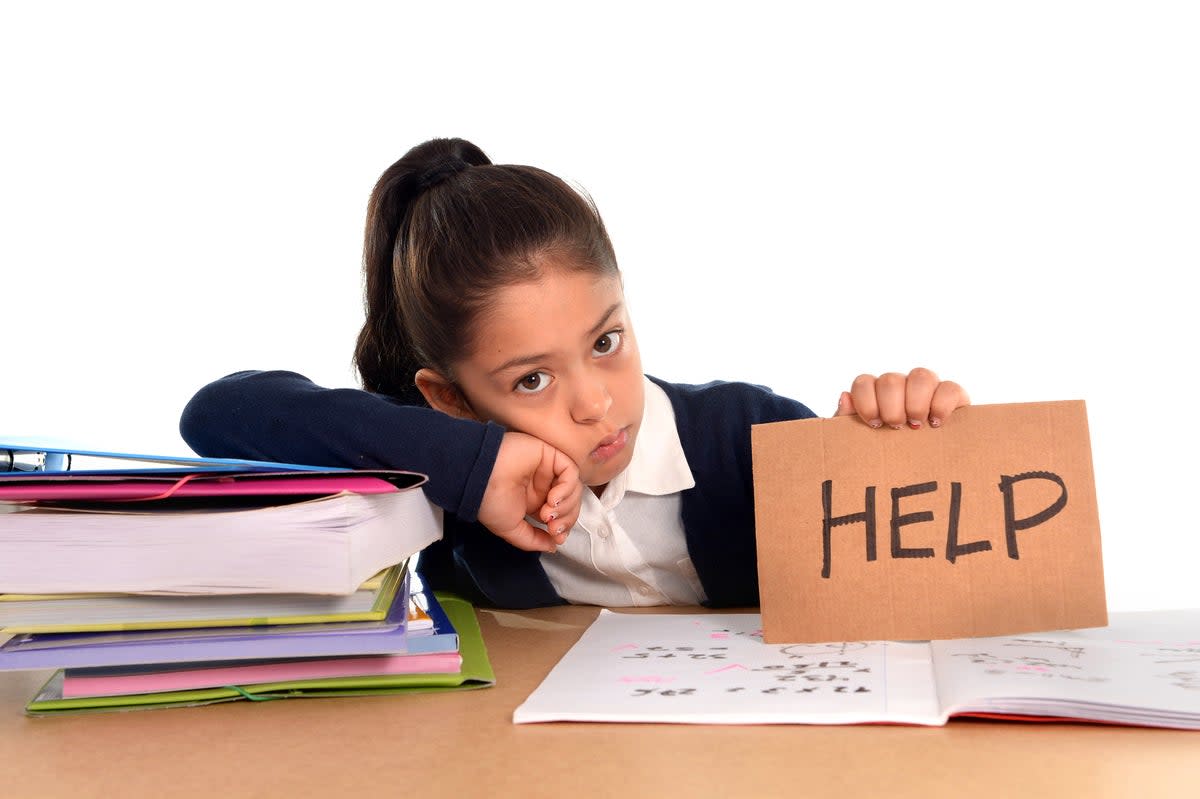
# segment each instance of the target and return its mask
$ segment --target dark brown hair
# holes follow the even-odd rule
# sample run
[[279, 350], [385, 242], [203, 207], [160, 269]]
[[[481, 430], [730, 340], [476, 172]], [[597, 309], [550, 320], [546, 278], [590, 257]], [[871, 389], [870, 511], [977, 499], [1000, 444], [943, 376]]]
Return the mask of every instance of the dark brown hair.
[[418, 368], [431, 367], [453, 380], [451, 365], [471, 344], [475, 323], [498, 289], [538, 278], [545, 255], [570, 268], [606, 275], [619, 275], [615, 256], [601, 217], [590, 199], [553, 175], [531, 166], [494, 165], [478, 147], [462, 139], [435, 139], [416, 146], [385, 171], [375, 185], [368, 204], [364, 249], [366, 319], [357, 341], [355, 361], [365, 389], [393, 396], [411, 404], [424, 403], [413, 379]]

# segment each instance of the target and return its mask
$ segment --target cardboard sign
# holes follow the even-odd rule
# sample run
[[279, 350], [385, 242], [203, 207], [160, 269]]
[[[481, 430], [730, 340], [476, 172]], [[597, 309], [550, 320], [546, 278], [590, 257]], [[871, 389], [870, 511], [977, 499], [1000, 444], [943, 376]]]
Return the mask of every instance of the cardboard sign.
[[971, 406], [957, 410], [942, 428], [873, 430], [856, 418], [812, 419], [754, 426], [752, 433], [758, 560], [764, 639], [767, 643], [933, 639], [1002, 635], [1107, 625], [1099, 526], [1085, 404], [1081, 401]]

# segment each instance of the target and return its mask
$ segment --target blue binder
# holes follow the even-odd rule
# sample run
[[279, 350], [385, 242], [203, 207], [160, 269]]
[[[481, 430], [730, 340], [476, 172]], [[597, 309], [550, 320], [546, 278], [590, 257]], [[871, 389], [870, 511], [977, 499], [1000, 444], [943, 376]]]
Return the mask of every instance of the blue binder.
[[0, 435], [0, 480], [7, 475], [37, 473], [146, 471], [153, 470], [187, 472], [212, 471], [341, 471], [330, 467], [249, 460], [187, 457], [102, 451], [47, 444], [36, 440], [6, 439]]

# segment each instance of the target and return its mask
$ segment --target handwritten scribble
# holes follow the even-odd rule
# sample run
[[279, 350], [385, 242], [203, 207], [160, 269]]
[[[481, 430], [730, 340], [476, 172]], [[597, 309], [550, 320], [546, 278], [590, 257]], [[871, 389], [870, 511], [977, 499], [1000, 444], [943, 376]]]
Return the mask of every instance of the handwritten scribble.
[[1072, 658], [1078, 658], [1086, 651], [1085, 647], [1060, 641], [1050, 641], [1042, 639], [1031, 639], [1015, 638], [1003, 643], [1004, 647], [1041, 648], [1052, 649], [1063, 652]]
[[1154, 658], [1153, 662], [1163, 664], [1200, 662], [1200, 647], [1160, 647], [1145, 655]]
[[697, 689], [689, 687], [690, 688], [672, 688], [668, 689], [648, 688], [644, 688], [634, 689], [632, 695], [636, 697], [655, 695], [664, 697], [687, 696], [694, 694]]
[[1193, 690], [1200, 691], [1200, 672], [1194, 671], [1176, 671], [1165, 676], [1169, 679], [1171, 685], [1188, 690]]
[[951, 657], [967, 659], [971, 663], [994, 666], [1003, 665], [1012, 666], [1016, 669], [1028, 671], [1052, 671], [1066, 669], [1080, 670], [1082, 666], [1076, 664], [1058, 663], [1042, 657], [1029, 655], [1001, 656], [981, 651], [982, 652], [956, 653]]
[[843, 657], [852, 652], [861, 652], [870, 645], [866, 642], [835, 642], [831, 643], [807, 644], [791, 644], [783, 646], [780, 651], [785, 654], [796, 657], [826, 655], [835, 655]]

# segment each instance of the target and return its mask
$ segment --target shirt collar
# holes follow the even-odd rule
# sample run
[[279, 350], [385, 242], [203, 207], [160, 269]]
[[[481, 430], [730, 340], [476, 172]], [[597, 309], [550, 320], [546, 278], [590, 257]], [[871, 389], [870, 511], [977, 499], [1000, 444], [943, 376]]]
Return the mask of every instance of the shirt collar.
[[649, 495], [666, 495], [693, 488], [695, 483], [683, 449], [670, 400], [663, 389], [644, 377], [645, 393], [644, 413], [630, 463], [624, 473], [624, 490]]

